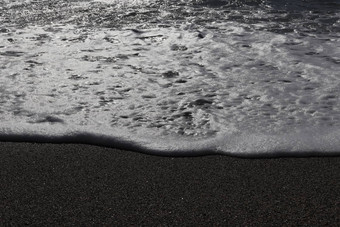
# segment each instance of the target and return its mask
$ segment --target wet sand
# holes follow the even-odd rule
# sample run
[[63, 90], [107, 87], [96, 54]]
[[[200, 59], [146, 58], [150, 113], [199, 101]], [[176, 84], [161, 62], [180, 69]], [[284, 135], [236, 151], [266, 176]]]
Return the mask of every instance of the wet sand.
[[340, 186], [340, 157], [298, 158], [252, 159], [244, 159], [225, 156], [209, 156], [182, 158], [159, 157], [139, 153], [82, 144], [44, 144], [0, 142], [0, 169], [1, 173], [0, 184], [0, 225], [103, 225], [192, 225], [275, 225], [302, 225], [315, 226], [328, 225], [335, 226], [340, 224], [339, 216]]

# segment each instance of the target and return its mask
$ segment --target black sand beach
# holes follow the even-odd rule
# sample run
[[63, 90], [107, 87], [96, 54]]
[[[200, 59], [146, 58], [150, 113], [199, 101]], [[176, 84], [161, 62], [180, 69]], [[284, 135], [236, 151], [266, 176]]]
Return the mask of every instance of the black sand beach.
[[139, 153], [81, 144], [44, 144], [0, 142], [0, 168], [1, 172], [0, 185], [0, 225], [35, 225], [39, 226], [54, 225], [147, 225], [155, 226], [198, 225], [264, 226], [272, 225], [339, 226], [340, 176], [340, 157], [255, 159], [244, 159], [225, 156], [210, 156], [183, 158], [176, 158], [152, 156]]
[[[155, 129], [150, 135], [166, 134], [199, 138], [251, 131], [268, 135], [311, 129], [312, 133], [303, 134], [304, 142], [294, 136], [293, 140], [302, 146], [316, 139], [315, 147], [337, 148], [340, 123], [339, 42], [339, 0], [284, 1], [214, 0], [164, 1], [135, 1], [51, 0], [46, 1], [0, 0], [0, 116], [2, 140], [22, 138], [36, 140], [53, 137], [64, 142], [90, 138], [97, 142], [94, 132], [100, 131], [99, 137], [111, 139], [120, 128], [131, 130], [132, 135]], [[195, 157], [163, 157], [122, 150], [82, 144], [56, 144], [0, 142], [0, 226], [131, 226], [340, 226], [340, 156], [332, 157], [247, 159], [218, 155]], [[255, 135], [247, 145], [253, 151], [252, 141], [257, 141]], [[78, 132], [92, 132], [88, 138]], [[128, 136], [127, 142], [136, 142]]]

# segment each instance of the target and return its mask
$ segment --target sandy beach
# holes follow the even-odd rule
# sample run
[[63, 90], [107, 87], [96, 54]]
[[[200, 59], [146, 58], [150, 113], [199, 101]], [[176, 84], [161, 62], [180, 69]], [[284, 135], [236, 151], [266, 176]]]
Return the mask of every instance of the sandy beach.
[[340, 189], [340, 157], [283, 158], [265, 159], [244, 159], [225, 156], [179, 157], [175, 158], [154, 156], [134, 152], [81, 144], [47, 144], [0, 142], [0, 169], [1, 173], [0, 184], [0, 225], [34, 225], [38, 226], [49, 225], [131, 225], [166, 226], [181, 225], [218, 226], [225, 225], [252, 226], [275, 225], [336, 226], [340, 224], [339, 213]]
[[[265, 226], [340, 226], [340, 86], [339, 67], [340, 39], [339, 0], [278, 1], [220, 0], [191, 0], [185, 1], [149, 0], [0, 0], [0, 226]], [[190, 157], [207, 151], [233, 154], [240, 156], [214, 155]]]

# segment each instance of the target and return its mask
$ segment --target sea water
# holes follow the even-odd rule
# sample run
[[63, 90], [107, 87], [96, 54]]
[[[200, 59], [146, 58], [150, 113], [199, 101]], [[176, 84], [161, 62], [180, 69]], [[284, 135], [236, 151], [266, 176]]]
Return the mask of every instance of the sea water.
[[278, 156], [327, 155], [340, 153], [340, 2], [336, 0], [283, 1], [265, 0], [175, 0], [73, 0], [69, 1], [1, 0], [0, 5], [0, 141], [73, 142], [88, 143], [140, 151], [161, 155], [181, 155], [226, 154], [240, 156]]

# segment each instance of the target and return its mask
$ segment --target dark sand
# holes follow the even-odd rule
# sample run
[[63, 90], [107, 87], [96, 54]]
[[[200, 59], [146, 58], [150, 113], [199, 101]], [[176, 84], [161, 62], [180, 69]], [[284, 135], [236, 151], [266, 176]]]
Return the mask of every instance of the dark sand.
[[0, 142], [0, 168], [1, 172], [0, 187], [0, 226], [9, 224], [18, 225], [92, 225], [96, 224], [121, 225], [203, 225], [249, 225], [298, 225], [315, 226], [328, 225], [335, 226], [340, 224], [340, 157], [304, 158], [244, 159], [225, 156], [210, 156], [183, 158], [175, 158], [152, 156], [139, 153], [87, 145], [75, 144], [58, 144], [6, 143]]

